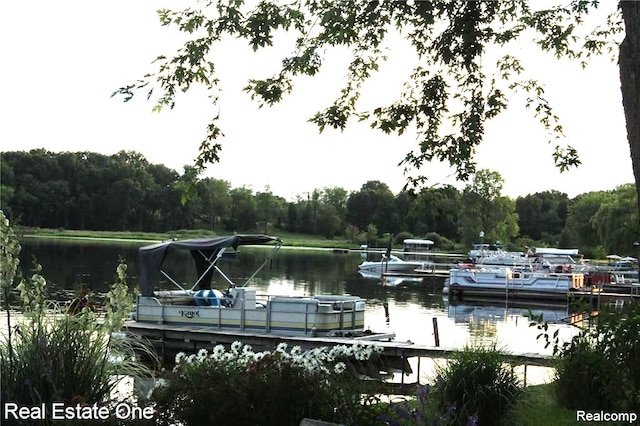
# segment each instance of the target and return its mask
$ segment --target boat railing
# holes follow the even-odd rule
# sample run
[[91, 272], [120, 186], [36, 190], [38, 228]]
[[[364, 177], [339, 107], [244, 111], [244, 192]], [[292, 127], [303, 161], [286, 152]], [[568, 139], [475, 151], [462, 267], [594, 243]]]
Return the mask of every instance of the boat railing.
[[[305, 314], [305, 332], [313, 332], [321, 307], [329, 307], [332, 311], [329, 313], [339, 315], [338, 320], [339, 327], [338, 332], [349, 330], [354, 330], [357, 326], [357, 302], [364, 300], [359, 297], [353, 296], [342, 296], [324, 295], [302, 298], [298, 297], [277, 295], [257, 294], [255, 299], [264, 301], [266, 308], [266, 326], [265, 331], [268, 333], [272, 331], [272, 318], [275, 313], [289, 313], [290, 311], [283, 309], [274, 308], [275, 302], [300, 304], [301, 299], [304, 303], [304, 312], [300, 312]], [[241, 330], [245, 329], [245, 311], [252, 308], [244, 307], [241, 319]]]
[[504, 279], [505, 285], [516, 286], [516, 285], [523, 286], [537, 276], [549, 278], [555, 278], [554, 286], [559, 287], [569, 279], [570, 282], [569, 287], [573, 289], [580, 289], [584, 288], [585, 279], [583, 273], [559, 272], [549, 272], [526, 270], [522, 270], [518, 268], [502, 267], [475, 266], [471, 267], [454, 268], [450, 270], [450, 278], [457, 278], [459, 273], [464, 275], [471, 274], [474, 278], [479, 273], [492, 274], [494, 279]]
[[140, 313], [145, 306], [162, 308], [156, 314], [159, 322], [173, 321], [172, 316], [198, 319], [213, 329], [228, 328], [230, 324], [239, 331], [275, 332], [291, 327], [305, 334], [315, 334], [317, 329], [324, 333], [329, 331], [344, 332], [364, 330], [363, 317], [359, 314], [364, 312], [364, 300], [356, 296], [340, 296], [324, 295], [309, 297], [257, 294], [253, 291], [247, 291], [244, 287], [241, 292], [236, 293], [234, 297], [225, 297], [211, 300], [211, 304], [197, 304], [194, 298], [177, 297], [175, 302], [170, 297], [138, 297], [136, 316], [149, 315]]

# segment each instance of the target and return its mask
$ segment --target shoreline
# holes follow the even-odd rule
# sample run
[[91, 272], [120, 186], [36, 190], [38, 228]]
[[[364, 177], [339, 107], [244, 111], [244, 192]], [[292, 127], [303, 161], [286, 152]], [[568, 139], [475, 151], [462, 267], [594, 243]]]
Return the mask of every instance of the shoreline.
[[[131, 234], [126, 232], [110, 231], [87, 231], [65, 230], [36, 230], [25, 228], [18, 231], [18, 238], [81, 241], [105, 241], [129, 243], [147, 243], [151, 244], [174, 239], [183, 239], [220, 236], [210, 231], [204, 230], [199, 230], [178, 231], [174, 233], [161, 234], [153, 233], [137, 233]], [[352, 251], [360, 251], [358, 245], [344, 240], [330, 240], [304, 235], [299, 236], [287, 234], [281, 236], [277, 231], [269, 234], [282, 237], [283, 243], [282, 248], [291, 249], [303, 249], [308, 250], [313, 249], [322, 250], [345, 249]], [[249, 234], [258, 232], [246, 232]], [[221, 234], [228, 235], [232, 233]]]

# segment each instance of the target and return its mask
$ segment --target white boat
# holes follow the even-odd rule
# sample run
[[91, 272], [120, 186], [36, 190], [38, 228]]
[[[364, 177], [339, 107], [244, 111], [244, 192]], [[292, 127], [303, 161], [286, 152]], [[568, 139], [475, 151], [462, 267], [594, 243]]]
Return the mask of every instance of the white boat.
[[417, 254], [415, 255], [423, 254], [427, 254], [431, 253], [432, 246], [434, 245], [434, 241], [426, 239], [405, 239], [403, 242], [403, 251], [407, 254]]
[[380, 278], [383, 273], [411, 273], [423, 266], [423, 262], [415, 261], [406, 261], [394, 255], [388, 255], [390, 256], [383, 255], [381, 260], [377, 261], [364, 261], [358, 266], [358, 270], [363, 276]]
[[545, 271], [516, 269], [508, 267], [492, 266], [469, 265], [451, 269], [448, 278], [445, 282], [443, 293], [451, 295], [488, 296], [547, 299], [560, 298], [566, 299], [571, 291], [584, 290], [584, 275], [580, 273], [558, 273]]
[[478, 254], [475, 258], [475, 263], [483, 265], [519, 266], [523, 267], [530, 266], [535, 260], [534, 258], [527, 256], [522, 252], [510, 252], [497, 248], [498, 249], [485, 251], [481, 254]]
[[[365, 301], [357, 296], [318, 295], [314, 296], [260, 295], [255, 288], [246, 286], [269, 261], [282, 244], [280, 238], [260, 235], [233, 235], [233, 236], [170, 241], [139, 248], [140, 280], [140, 291], [133, 316], [136, 322], [196, 327], [214, 330], [233, 330], [239, 333], [266, 333], [293, 336], [360, 336], [367, 339], [371, 333], [364, 330]], [[227, 249], [256, 244], [273, 244], [272, 253], [242, 286], [237, 286], [220, 268], [218, 263]], [[197, 272], [197, 280], [191, 285], [181, 284], [163, 269], [164, 261], [176, 251], [188, 251], [192, 256]], [[164, 277], [176, 286], [177, 290], [157, 291], [159, 276]], [[225, 292], [210, 288], [214, 275], [225, 281]]]
[[546, 272], [586, 272], [587, 266], [582, 261], [578, 249], [536, 248], [534, 252], [528, 249], [526, 253], [505, 251], [499, 248], [494, 248], [491, 250], [487, 250], [477, 256], [475, 262], [477, 265], [494, 266], [508, 266], [517, 269], [542, 270]]

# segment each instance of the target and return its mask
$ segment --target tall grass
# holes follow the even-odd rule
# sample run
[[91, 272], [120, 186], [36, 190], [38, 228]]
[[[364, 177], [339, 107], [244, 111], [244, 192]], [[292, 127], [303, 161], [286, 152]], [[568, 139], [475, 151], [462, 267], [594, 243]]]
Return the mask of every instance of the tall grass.
[[[133, 299], [128, 292], [126, 281], [126, 264], [122, 263], [118, 266], [117, 273], [118, 278], [107, 295], [104, 316], [99, 318], [88, 306], [74, 314], [68, 313], [61, 307], [46, 300], [46, 280], [40, 273], [42, 268], [34, 261], [33, 275], [28, 278], [23, 278], [18, 270], [20, 246], [6, 218], [0, 209], [1, 268], [2, 272], [0, 286], [7, 315], [7, 329], [0, 338], [0, 396], [3, 412], [6, 402], [13, 402], [21, 406], [38, 406], [42, 404], [49, 408], [54, 401], [70, 406], [80, 404], [106, 404], [118, 402], [112, 399], [120, 375], [149, 376], [150, 370], [135, 359], [136, 345], [132, 340], [119, 338], [117, 334], [131, 310]], [[22, 312], [19, 318], [9, 310], [9, 295], [19, 293]]]
[[636, 301], [629, 301], [619, 310], [606, 305], [592, 321], [590, 327], [584, 329], [570, 341], [560, 347], [557, 354], [556, 377], [555, 382], [558, 400], [562, 406], [573, 409], [602, 410], [640, 411], [640, 304]]
[[483, 425], [504, 424], [507, 415], [522, 392], [522, 388], [511, 366], [505, 363], [506, 353], [499, 349], [494, 345], [488, 347], [480, 346], [466, 346], [455, 354], [446, 364], [436, 366], [437, 375], [435, 397], [440, 411], [452, 413], [453, 424], [465, 425], [469, 423]]
[[148, 375], [148, 369], [137, 362], [130, 342], [114, 337], [103, 328], [83, 314], [78, 317], [51, 311], [38, 324], [28, 319], [16, 321], [10, 347], [8, 338], [0, 342], [0, 355], [1, 393], [3, 401], [15, 402], [23, 406], [37, 405], [44, 403], [48, 406], [53, 402], [61, 402], [70, 405], [78, 403], [103, 403], [108, 401], [118, 382], [117, 375]]

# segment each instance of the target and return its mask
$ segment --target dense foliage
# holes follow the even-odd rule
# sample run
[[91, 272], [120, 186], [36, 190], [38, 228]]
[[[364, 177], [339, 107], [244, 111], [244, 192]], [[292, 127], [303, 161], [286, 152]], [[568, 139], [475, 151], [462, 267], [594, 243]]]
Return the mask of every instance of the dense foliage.
[[[405, 1], [388, 2], [374, 1], [332, 2], [309, 0], [297, 2], [265, 2], [253, 3], [219, 0], [177, 10], [158, 10], [161, 25], [177, 28], [187, 38], [181, 49], [157, 57], [153, 72], [115, 91], [127, 101], [142, 90], [155, 102], [155, 110], [175, 106], [177, 94], [200, 85], [211, 95], [213, 105], [221, 103], [219, 92], [224, 85], [217, 73], [217, 64], [225, 60], [216, 49], [230, 37], [243, 39], [254, 51], [270, 48], [280, 33], [290, 36], [277, 42], [289, 48], [280, 68], [271, 74], [250, 79], [244, 89], [262, 105], [275, 105], [292, 91], [296, 77], [318, 75], [325, 60], [326, 52], [338, 46], [348, 49], [352, 59], [345, 68], [346, 80], [331, 105], [319, 105], [320, 110], [310, 120], [322, 131], [327, 127], [344, 130], [350, 120], [357, 118], [384, 132], [401, 134], [410, 128], [416, 131], [418, 144], [401, 163], [405, 168], [418, 169], [432, 160], [449, 162], [459, 179], [467, 180], [476, 172], [475, 153], [484, 136], [485, 124], [506, 109], [512, 95], [526, 93], [525, 105], [549, 132], [549, 142], [555, 146], [553, 159], [561, 170], [580, 163], [576, 149], [564, 142], [562, 125], [545, 97], [543, 84], [526, 74], [522, 43], [529, 43], [531, 49], [585, 61], [589, 56], [614, 49], [619, 42], [622, 29], [620, 15], [613, 10], [605, 26], [580, 32], [587, 16], [598, 6], [597, 2], [574, 0], [568, 4], [531, 5], [526, 1], [493, 2]], [[402, 88], [392, 101], [379, 106], [363, 103], [360, 99], [363, 88], [400, 41], [405, 40], [413, 56], [405, 64], [405, 73], [398, 73]], [[200, 147], [199, 167], [218, 160], [223, 133], [216, 114], [212, 117]], [[256, 74], [270, 72], [256, 66]]]
[[174, 369], [167, 373], [165, 384], [155, 389], [151, 398], [159, 415], [159, 424], [175, 424], [194, 425], [205, 424], [262, 425], [298, 425], [303, 418], [315, 418], [347, 425], [371, 424], [375, 417], [373, 407], [364, 404], [361, 393], [363, 389], [354, 365], [373, 361], [378, 356], [375, 347], [359, 344], [351, 346], [338, 345], [330, 349], [325, 347], [304, 351], [298, 345], [289, 349], [286, 343], [280, 343], [274, 351], [256, 352], [249, 346], [237, 341], [228, 349], [219, 344], [210, 351], [202, 349], [196, 354], [178, 353]]
[[[484, 137], [486, 124], [501, 113], [515, 100], [521, 100], [548, 133], [547, 142], [554, 147], [552, 157], [560, 172], [580, 164], [577, 149], [564, 141], [563, 126], [545, 95], [544, 85], [526, 71], [526, 52], [542, 51], [557, 58], [578, 59], [584, 67], [592, 55], [617, 53], [627, 133], [636, 184], [636, 201], [640, 202], [640, 85], [637, 79], [640, 53], [640, 5], [635, 0], [601, 4], [594, 0], [578, 0], [545, 3], [515, 0], [501, 2], [401, 1], [385, 2], [377, 1], [332, 2], [313, 0], [294, 2], [267, 1], [249, 4], [242, 1], [219, 0], [202, 3], [178, 11], [166, 9], [158, 10], [161, 25], [177, 28], [186, 37], [183, 46], [175, 52], [156, 57], [154, 71], [114, 92], [128, 101], [141, 89], [155, 103], [154, 110], [175, 106], [177, 94], [198, 85], [204, 87], [219, 112], [221, 83], [216, 65], [225, 60], [216, 48], [229, 37], [242, 39], [255, 51], [271, 47], [280, 32], [290, 36], [277, 44], [289, 45], [280, 69], [270, 75], [250, 79], [244, 89], [263, 106], [276, 104], [293, 91], [295, 77], [318, 75], [327, 52], [338, 46], [348, 50], [352, 59], [346, 67], [346, 80], [333, 102], [309, 119], [322, 131], [327, 127], [344, 130], [353, 118], [368, 122], [372, 128], [400, 135], [409, 129], [416, 131], [417, 146], [408, 153], [400, 164], [408, 173], [410, 183], [421, 184], [428, 178], [419, 170], [433, 160], [449, 163], [459, 180], [469, 180], [476, 171], [475, 155]], [[378, 106], [361, 101], [361, 91], [400, 41], [405, 39], [413, 54], [413, 60], [405, 61], [406, 73], [398, 73], [400, 81], [389, 81], [384, 84], [403, 83], [395, 98]], [[196, 168], [218, 161], [223, 133], [216, 113], [207, 126], [207, 135], [200, 145]], [[589, 16], [599, 8], [608, 8], [606, 17], [593, 24]], [[257, 72], [266, 72], [256, 65]]]
[[505, 353], [494, 347], [471, 347], [467, 346], [454, 354], [453, 358], [446, 364], [438, 367], [438, 377], [435, 394], [437, 403], [441, 410], [450, 409], [453, 413], [453, 424], [466, 425], [470, 419], [474, 419], [474, 424], [483, 425], [506, 424], [505, 420], [507, 415], [512, 408], [522, 391], [519, 381], [511, 366], [505, 363]]
[[439, 248], [449, 250], [448, 240], [468, 245], [478, 240], [479, 231], [485, 231], [486, 242], [501, 241], [519, 249], [524, 245], [576, 246], [589, 256], [612, 253], [629, 254], [637, 235], [633, 184], [624, 185], [611, 191], [591, 192], [569, 199], [566, 194], [551, 190], [512, 199], [502, 195], [502, 177], [496, 172], [480, 169], [462, 191], [450, 186], [425, 188], [418, 192], [402, 191], [394, 195], [385, 183], [378, 181], [365, 182], [359, 190], [350, 192], [342, 188], [315, 189], [291, 202], [273, 193], [268, 187], [256, 192], [246, 187], [232, 188], [229, 182], [213, 178], [200, 178], [194, 167], [186, 167], [182, 174], [161, 165], [150, 164], [141, 154], [123, 151], [111, 156], [88, 152], [54, 153], [42, 149], [26, 152], [4, 152], [1, 161], [1, 203], [8, 216], [20, 226], [88, 230], [124, 230], [134, 232], [165, 232], [183, 229], [208, 229], [216, 232], [253, 231], [266, 232], [269, 226], [289, 232], [321, 235], [327, 237], [342, 236], [354, 242], [375, 243], [386, 234], [432, 238], [444, 243]]
[[594, 325], [583, 330], [569, 342], [559, 346], [555, 385], [559, 404], [572, 409], [639, 412], [640, 405], [640, 305], [634, 301], [617, 310], [613, 306], [602, 310], [594, 320]]
[[[47, 281], [40, 273], [40, 265], [34, 264], [34, 274], [28, 278], [22, 277], [18, 267], [18, 256], [21, 249], [15, 234], [8, 221], [0, 209], [0, 225], [2, 277], [0, 287], [6, 323], [0, 336], [0, 398], [2, 402], [2, 419], [14, 420], [5, 416], [5, 403], [15, 403], [22, 407], [42, 406], [50, 408], [52, 403], [61, 403], [68, 407], [97, 404], [111, 407], [129, 397], [116, 392], [121, 375], [146, 376], [150, 370], [136, 360], [134, 350], [146, 350], [144, 345], [139, 345], [118, 335], [133, 305], [133, 298], [130, 294], [126, 282], [126, 264], [120, 264], [117, 271], [118, 278], [106, 296], [104, 307], [105, 315], [99, 323], [96, 315], [88, 306], [73, 312], [47, 301], [45, 296]], [[19, 295], [21, 312], [18, 317], [14, 306], [10, 311], [9, 301], [14, 294]], [[55, 421], [48, 415], [41, 424], [51, 424]]]

